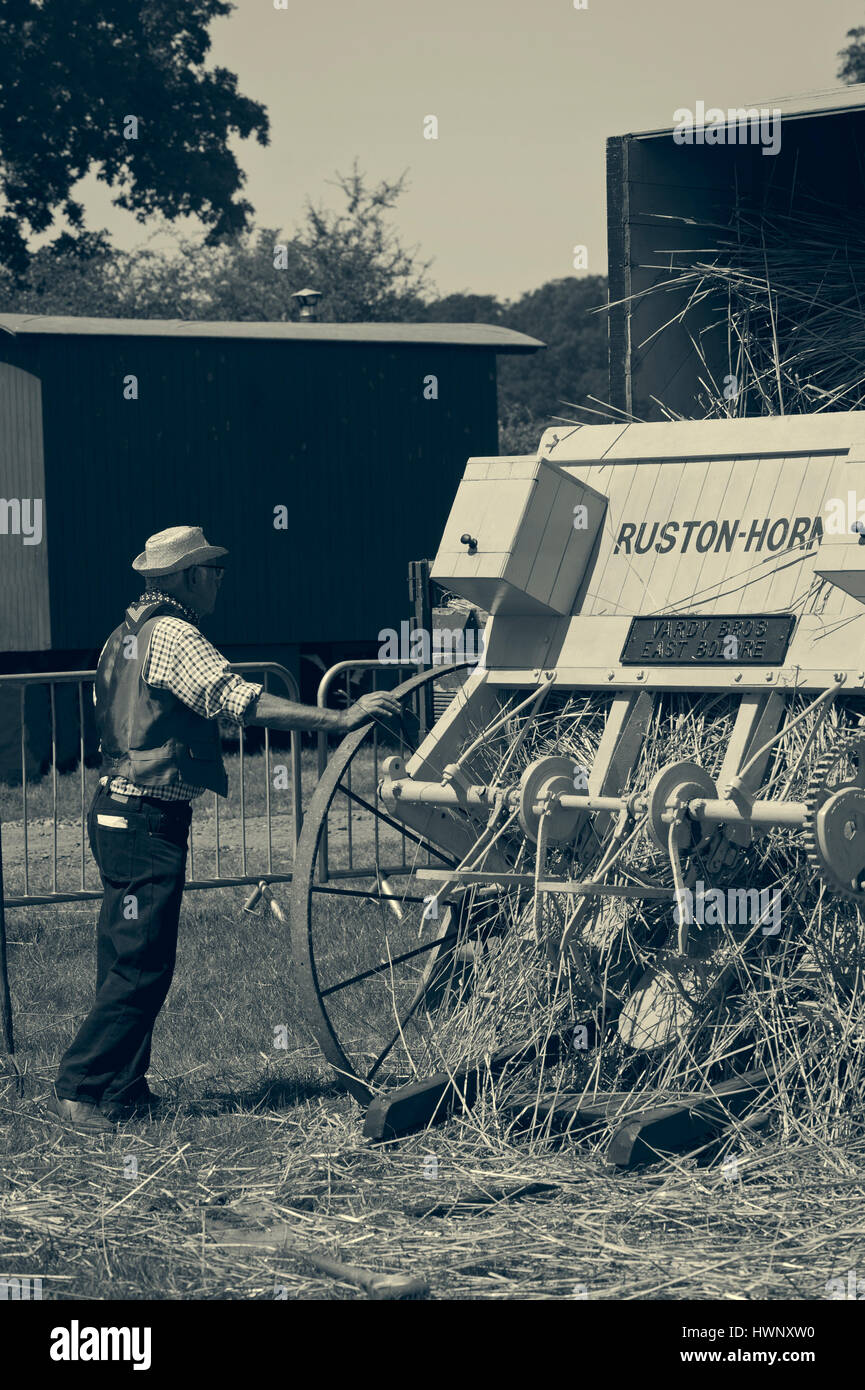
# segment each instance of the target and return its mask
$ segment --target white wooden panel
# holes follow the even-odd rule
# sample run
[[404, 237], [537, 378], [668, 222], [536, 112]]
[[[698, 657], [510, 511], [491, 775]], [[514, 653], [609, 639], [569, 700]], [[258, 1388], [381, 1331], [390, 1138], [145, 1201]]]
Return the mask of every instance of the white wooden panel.
[[721, 458], [748, 453], [764, 457], [774, 452], [783, 455], [797, 452], [814, 454], [821, 450], [839, 452], [865, 443], [865, 410], [827, 414], [768, 417], [729, 420], [685, 421], [572, 427], [556, 426], [544, 431], [540, 443], [540, 453], [561, 466], [580, 461], [674, 458]]
[[[0, 522], [0, 651], [45, 651], [51, 647], [47, 529], [48, 525], [43, 448], [41, 384], [37, 377], [7, 363], [0, 363], [0, 497], [4, 502]], [[34, 542], [40, 533], [32, 524], [39, 518], [34, 504], [41, 506], [41, 538], [38, 543], [26, 543], [21, 524], [25, 524]], [[25, 500], [28, 505], [22, 521], [19, 508]]]
[[[433, 579], [493, 612], [507, 611], [511, 614], [568, 613], [573, 603], [607, 506], [605, 498], [567, 472], [541, 459], [488, 460], [486, 477], [478, 477], [471, 465], [459, 487], [431, 573]], [[580, 530], [574, 528], [574, 509], [578, 504], [587, 506], [588, 528]], [[458, 540], [466, 532], [477, 538], [477, 548], [473, 555]]]
[[548, 597], [551, 584], [542, 592], [543, 586], [530, 585], [529, 580], [539, 553], [545, 542], [550, 543], [551, 539], [549, 532], [552, 511], [559, 485], [559, 474], [549, 469], [543, 469], [539, 473], [534, 490], [529, 500], [519, 533], [519, 544], [515, 546], [513, 558], [508, 577], [515, 587], [532, 593], [539, 598]]
[[461, 551], [460, 536], [467, 532], [477, 539], [479, 552], [497, 552], [511, 549], [516, 532], [535, 484], [533, 479], [520, 480], [498, 477], [482, 479], [472, 479], [461, 482], [442, 537], [441, 552], [453, 554]]

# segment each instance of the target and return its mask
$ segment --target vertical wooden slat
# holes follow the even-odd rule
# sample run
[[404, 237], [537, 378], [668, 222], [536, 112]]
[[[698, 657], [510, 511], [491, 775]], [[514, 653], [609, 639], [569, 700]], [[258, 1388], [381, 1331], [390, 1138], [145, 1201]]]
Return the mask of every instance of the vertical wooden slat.
[[[48, 551], [48, 511], [46, 503], [41, 383], [39, 377], [8, 362], [0, 362], [0, 528], [0, 593], [0, 651], [45, 651], [51, 647]], [[42, 536], [40, 544], [25, 543], [21, 505], [27, 500], [27, 520], [35, 521], [35, 502], [42, 506]], [[6, 511], [8, 502], [17, 510]], [[12, 527], [20, 528], [18, 534], [13, 533]]]

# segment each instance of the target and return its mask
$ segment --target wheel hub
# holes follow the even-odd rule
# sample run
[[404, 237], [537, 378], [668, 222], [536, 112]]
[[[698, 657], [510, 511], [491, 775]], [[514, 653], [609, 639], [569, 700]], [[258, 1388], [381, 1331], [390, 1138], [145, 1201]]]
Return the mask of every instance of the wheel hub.
[[[554, 755], [536, 760], [525, 769], [520, 782], [519, 820], [526, 835], [533, 842], [537, 843], [540, 813], [535, 807], [548, 796], [558, 794], [575, 794], [578, 790], [575, 778], [576, 763], [573, 758]], [[554, 806], [548, 812], [546, 822], [547, 842], [553, 844], [570, 843], [575, 837], [586, 812]]]
[[[649, 786], [646, 798], [648, 818], [647, 828], [658, 847], [665, 850], [668, 846], [670, 816], [682, 803], [698, 798], [715, 799], [717, 795], [714, 781], [705, 769], [691, 761], [681, 760], [657, 772]], [[705, 832], [701, 822], [687, 819], [676, 827], [675, 842], [680, 849], [688, 848], [704, 837]]]

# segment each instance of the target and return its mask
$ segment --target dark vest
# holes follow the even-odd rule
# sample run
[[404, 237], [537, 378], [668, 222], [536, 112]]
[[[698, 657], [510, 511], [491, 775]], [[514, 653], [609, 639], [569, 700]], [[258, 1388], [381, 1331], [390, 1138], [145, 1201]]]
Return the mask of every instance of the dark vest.
[[229, 785], [222, 757], [218, 721], [205, 719], [168, 691], [146, 685], [141, 675], [155, 623], [161, 616], [179, 616], [177, 609], [156, 600], [147, 604], [133, 603], [127, 610], [123, 623], [112, 633], [99, 660], [95, 684], [95, 713], [103, 760], [112, 777], [123, 777], [139, 786], [156, 789], [183, 783], [212, 790], [225, 797]]

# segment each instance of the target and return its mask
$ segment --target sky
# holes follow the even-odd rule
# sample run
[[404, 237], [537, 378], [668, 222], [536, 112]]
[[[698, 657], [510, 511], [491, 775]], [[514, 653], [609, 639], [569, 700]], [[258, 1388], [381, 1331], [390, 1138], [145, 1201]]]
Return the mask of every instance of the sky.
[[[337, 206], [340, 200], [328, 181], [357, 161], [372, 182], [408, 171], [409, 186], [392, 217], [400, 239], [433, 263], [429, 276], [440, 294], [464, 291], [513, 298], [551, 279], [573, 274], [574, 246], [587, 246], [587, 273], [606, 274], [605, 142], [608, 136], [670, 125], [677, 108], [771, 104], [771, 99], [837, 87], [837, 53], [849, 28], [865, 24], [865, 0], [723, 0], [586, 0], [587, 9], [575, 9], [572, 0], [288, 0], [288, 9], [274, 9], [274, 0], [237, 0], [234, 13], [213, 23], [210, 63], [236, 71], [240, 92], [265, 104], [271, 120], [270, 146], [239, 140], [234, 144], [258, 224], [291, 232], [301, 220], [306, 199]], [[140, 246], [154, 228], [111, 206], [111, 192], [90, 176], [78, 186], [91, 228], [107, 227], [121, 248]], [[437, 116], [438, 140], [424, 139], [424, 118]], [[199, 224], [187, 221], [183, 232], [194, 233]]]

